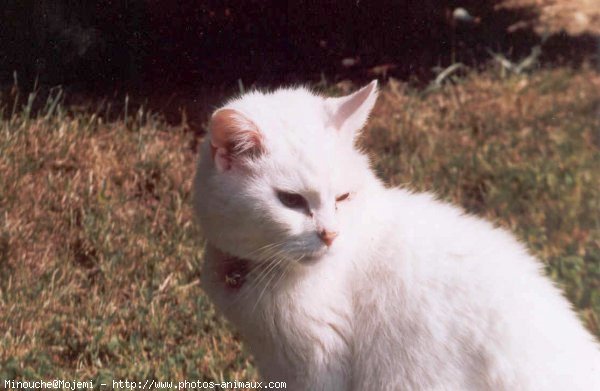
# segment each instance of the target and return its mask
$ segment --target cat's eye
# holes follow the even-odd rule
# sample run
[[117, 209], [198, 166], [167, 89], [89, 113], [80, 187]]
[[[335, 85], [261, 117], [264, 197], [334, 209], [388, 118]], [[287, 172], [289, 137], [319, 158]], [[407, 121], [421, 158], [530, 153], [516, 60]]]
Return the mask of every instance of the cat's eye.
[[281, 191], [277, 191], [277, 196], [282, 204], [289, 208], [298, 209], [303, 209], [308, 210], [308, 203], [306, 199], [302, 196], [300, 194]]
[[350, 195], [350, 193], [345, 193], [337, 197], [336, 198], [336, 202], [340, 202], [348, 199]]

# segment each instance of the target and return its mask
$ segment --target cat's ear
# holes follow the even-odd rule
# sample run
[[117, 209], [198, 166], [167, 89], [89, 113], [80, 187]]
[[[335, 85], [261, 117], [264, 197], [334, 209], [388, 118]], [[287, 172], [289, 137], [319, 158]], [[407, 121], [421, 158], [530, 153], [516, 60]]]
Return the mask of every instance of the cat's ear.
[[228, 108], [224, 108], [216, 111], [212, 116], [210, 126], [210, 135], [212, 155], [217, 169], [222, 172], [230, 169], [235, 162], [237, 158], [255, 156], [262, 152], [262, 139], [261, 134], [257, 126], [248, 118], [243, 114], [236, 110]]
[[329, 113], [332, 125], [342, 133], [351, 134], [353, 136], [364, 126], [373, 107], [376, 101], [378, 93], [378, 85], [377, 80], [373, 80], [371, 83], [352, 94], [342, 97], [334, 98], [327, 98], [325, 101], [326, 109]]

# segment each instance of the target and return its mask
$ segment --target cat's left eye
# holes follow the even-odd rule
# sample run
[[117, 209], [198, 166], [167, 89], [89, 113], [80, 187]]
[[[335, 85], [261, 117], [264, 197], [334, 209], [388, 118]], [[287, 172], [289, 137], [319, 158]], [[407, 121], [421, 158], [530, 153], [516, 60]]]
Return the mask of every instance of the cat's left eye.
[[345, 193], [337, 197], [336, 198], [336, 202], [340, 202], [348, 199], [350, 195], [350, 193]]

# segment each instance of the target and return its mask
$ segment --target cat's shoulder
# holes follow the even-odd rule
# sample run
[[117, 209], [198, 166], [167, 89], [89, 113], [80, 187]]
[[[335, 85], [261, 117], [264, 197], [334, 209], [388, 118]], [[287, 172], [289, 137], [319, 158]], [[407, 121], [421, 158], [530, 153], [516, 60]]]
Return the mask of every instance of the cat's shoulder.
[[[391, 234], [396, 238], [395, 242], [408, 246], [415, 251], [429, 254], [436, 252], [439, 260], [445, 259], [444, 254], [460, 254], [475, 260], [484, 257], [489, 259], [494, 258], [520, 259], [529, 258], [527, 249], [512, 233], [488, 220], [468, 213], [460, 207], [441, 200], [432, 193], [418, 193], [399, 188], [386, 190], [386, 202], [380, 203], [385, 210], [385, 214]], [[524, 263], [531, 264], [529, 259]]]
[[450, 203], [442, 201], [434, 193], [426, 192], [417, 192], [401, 188], [391, 188], [386, 189], [384, 197], [385, 201], [380, 204], [388, 210], [388, 214], [397, 217], [402, 217], [405, 221], [409, 219], [417, 222], [441, 224], [445, 221], [453, 223], [460, 220], [467, 221], [476, 221], [476, 218], [465, 213], [463, 209]]

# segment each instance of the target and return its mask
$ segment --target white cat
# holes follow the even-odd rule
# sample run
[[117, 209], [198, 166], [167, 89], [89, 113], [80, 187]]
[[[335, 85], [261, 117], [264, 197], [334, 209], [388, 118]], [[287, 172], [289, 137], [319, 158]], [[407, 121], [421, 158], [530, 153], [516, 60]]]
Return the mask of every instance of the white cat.
[[367, 157], [354, 146], [357, 133], [364, 125], [377, 97], [376, 81], [351, 95], [339, 98], [322, 98], [305, 89], [282, 89], [269, 93], [252, 92], [233, 100], [213, 114], [209, 134], [203, 146], [195, 183], [195, 211], [208, 242], [203, 285], [217, 306], [238, 329], [256, 360], [265, 380], [285, 381], [292, 390], [600, 390], [600, 349], [591, 334], [584, 329], [566, 299], [543, 273], [539, 262], [509, 233], [425, 194], [386, 188], [371, 171]]

